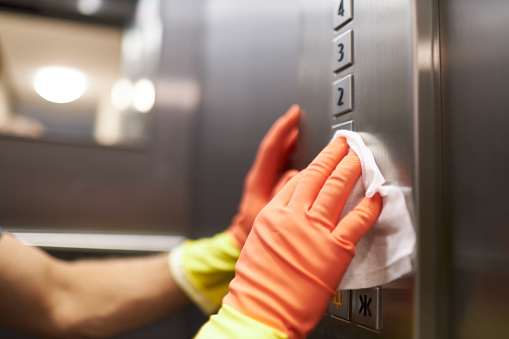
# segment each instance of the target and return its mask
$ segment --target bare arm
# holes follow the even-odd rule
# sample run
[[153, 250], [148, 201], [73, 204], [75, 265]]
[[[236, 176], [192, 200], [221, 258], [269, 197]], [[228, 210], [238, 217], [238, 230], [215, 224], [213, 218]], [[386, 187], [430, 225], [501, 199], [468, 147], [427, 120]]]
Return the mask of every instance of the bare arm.
[[0, 240], [0, 323], [45, 338], [107, 338], [151, 323], [181, 308], [190, 302], [175, 283], [168, 268], [167, 253], [147, 257], [123, 259], [85, 260], [74, 262], [65, 262], [54, 258], [37, 248], [24, 245], [18, 240], [5, 231]]

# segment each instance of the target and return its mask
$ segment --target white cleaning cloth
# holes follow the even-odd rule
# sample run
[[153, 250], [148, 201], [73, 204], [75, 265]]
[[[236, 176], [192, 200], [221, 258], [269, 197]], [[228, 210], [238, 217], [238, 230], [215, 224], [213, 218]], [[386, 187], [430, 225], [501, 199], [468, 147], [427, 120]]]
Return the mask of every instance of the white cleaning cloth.
[[345, 206], [342, 217], [356, 206], [365, 195], [371, 197], [378, 192], [383, 197], [383, 206], [379, 218], [373, 227], [361, 240], [356, 247], [356, 253], [350, 266], [340, 284], [339, 289], [359, 289], [383, 285], [412, 272], [412, 256], [415, 245], [415, 232], [410, 215], [407, 208], [404, 195], [399, 187], [385, 184], [385, 180], [377, 166], [373, 155], [364, 143], [361, 137], [355, 132], [344, 130], [340, 130], [335, 133], [332, 140], [338, 137], [345, 137], [350, 147], [358, 156], [362, 165], [362, 175], [352, 190]]

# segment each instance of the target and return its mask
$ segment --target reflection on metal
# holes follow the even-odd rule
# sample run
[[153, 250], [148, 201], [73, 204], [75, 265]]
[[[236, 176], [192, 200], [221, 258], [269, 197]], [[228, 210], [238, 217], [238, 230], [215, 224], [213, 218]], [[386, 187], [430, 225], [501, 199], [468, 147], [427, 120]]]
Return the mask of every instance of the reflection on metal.
[[87, 15], [91, 15], [95, 13], [101, 8], [103, 4], [103, 0], [79, 0], [78, 3], [78, 9], [82, 14]]
[[[139, 0], [136, 7], [128, 7], [133, 13], [124, 16], [134, 18], [127, 26], [100, 26], [78, 19], [59, 20], [38, 12], [37, 16], [3, 10], [0, 14], [0, 49], [2, 53], [2, 65], [0, 91], [8, 94], [10, 101], [4, 101], [0, 113], [0, 133], [68, 143], [134, 146], [144, 145], [151, 137], [148, 132], [149, 119], [138, 114], [151, 111], [155, 103], [155, 79], [158, 70], [161, 51], [163, 27], [160, 12], [160, 0]], [[72, 80], [58, 80], [55, 74], [43, 79], [43, 71], [37, 71], [49, 66], [64, 69], [76, 69], [84, 73]], [[103, 11], [101, 1], [79, 1], [79, 11], [93, 18]], [[119, 102], [118, 79], [126, 79], [132, 83], [135, 90], [130, 92], [123, 90], [121, 96], [130, 103]], [[115, 92], [112, 102], [105, 101], [105, 93]], [[77, 7], [74, 15], [79, 18]], [[35, 74], [36, 78], [32, 87], [32, 80]], [[54, 103], [67, 103], [58, 106]]]
[[175, 79], [169, 78], [158, 82], [158, 89], [161, 94], [156, 98], [158, 105], [159, 105], [168, 109], [174, 109], [193, 110], [198, 108], [201, 98], [201, 93], [200, 84], [192, 79]]
[[[39, 16], [32, 16], [2, 11], [0, 15], [0, 48], [2, 52], [2, 84], [9, 97], [7, 109], [5, 114], [9, 117], [2, 127], [2, 132], [12, 134], [66, 142], [93, 142], [94, 117], [102, 93], [108, 92], [114, 79], [118, 77], [120, 71], [119, 62], [119, 53], [121, 32], [118, 28], [93, 26], [88, 24], [60, 20]], [[48, 66], [69, 67], [80, 70], [88, 80], [89, 86], [82, 96], [64, 105], [44, 100], [34, 89], [33, 80], [38, 70]], [[21, 119], [33, 121], [32, 126], [39, 125], [44, 126], [40, 135], [34, 135], [30, 128], [20, 129], [18, 124]], [[37, 84], [37, 91], [45, 95], [50, 89], [46, 86]], [[63, 100], [47, 97], [53, 101], [64, 102], [70, 99]]]
[[54, 103], [68, 103], [79, 99], [84, 93], [87, 87], [87, 76], [81, 71], [74, 68], [59, 66], [46, 66], [36, 71], [33, 80], [33, 85], [36, 92], [44, 99]]
[[168, 251], [187, 239], [183, 236], [143, 235], [117, 234], [99, 234], [71, 233], [13, 232], [11, 233], [26, 244], [45, 248], [72, 249], [103, 250], [128, 251]]
[[149, 112], [152, 108], [155, 102], [155, 88], [153, 82], [146, 78], [138, 80], [134, 85], [133, 98], [133, 105], [136, 110], [141, 113], [145, 113]]
[[[85, 120], [93, 132], [86, 145], [98, 142], [116, 147], [85, 147], [70, 135], [66, 145], [52, 142], [27, 142], [22, 138], [0, 137], [0, 153], [2, 172], [0, 183], [3, 198], [0, 205], [0, 222], [17, 229], [31, 228], [39, 232], [50, 231], [66, 233], [110, 233], [189, 234], [191, 207], [196, 211], [196, 204], [191, 205], [191, 180], [194, 152], [193, 141], [196, 136], [196, 100], [192, 98], [193, 105], [165, 106], [164, 98], [158, 95], [151, 111], [146, 115], [133, 110], [131, 115], [121, 115], [119, 110], [114, 109], [111, 100], [111, 87], [94, 86], [90, 89], [101, 91], [97, 116], [73, 109], [71, 115], [66, 111], [54, 111], [58, 116], [58, 123], [67, 123], [74, 118]], [[158, 34], [163, 37], [161, 67], [147, 62], [150, 67], [157, 67], [156, 80], [141, 72], [136, 79], [149, 78], [156, 86], [181, 79], [193, 94], [200, 83], [199, 73], [203, 57], [203, 13], [196, 11], [197, 3], [177, 0], [161, 1], [160, 15], [164, 18], [164, 34]], [[31, 135], [37, 135], [46, 127], [28, 119], [12, 121], [3, 108], [9, 106], [14, 96], [4, 87], [0, 86], [0, 122], [8, 120], [11, 128], [30, 130]], [[115, 47], [112, 58], [119, 61], [121, 30], [110, 26], [93, 26], [97, 44], [106, 35], [114, 33], [117, 37], [115, 45], [104, 43], [104, 48], [94, 48], [92, 55], [84, 53], [94, 63], [105, 52]], [[2, 50], [0, 84], [4, 84], [11, 67], [5, 63], [8, 50]], [[106, 5], [112, 1], [127, 7], [131, 0], [105, 0], [105, 5], [99, 12], [109, 10]], [[34, 15], [23, 27], [28, 30], [43, 17]], [[77, 43], [70, 52], [87, 52], [87, 46]], [[69, 28], [74, 33], [72, 41], [81, 42], [83, 37], [79, 32]], [[128, 146], [125, 137], [126, 129], [133, 133]], [[35, 93], [30, 85], [31, 93], [43, 104], [49, 104]], [[140, 137], [150, 138], [150, 144], [140, 145]], [[85, 98], [86, 94], [81, 98], [69, 104], [53, 106], [72, 106]], [[111, 79], [110, 86], [119, 78], [120, 72], [117, 67], [118, 72]], [[70, 1], [57, 1], [63, 6], [68, 3], [77, 4]], [[6, 29], [0, 29], [1, 43]], [[29, 53], [22, 53], [19, 61], [27, 57]], [[2, 15], [1, 27], [7, 22]], [[131, 74], [128, 81], [133, 81], [135, 75]], [[44, 59], [47, 55], [40, 53], [39, 58]], [[43, 140], [54, 140], [45, 135]], [[40, 1], [33, 4], [55, 2]], [[113, 71], [106, 68], [103, 74]], [[37, 44], [31, 38], [28, 43]], [[20, 38], [19, 43], [28, 42]]]

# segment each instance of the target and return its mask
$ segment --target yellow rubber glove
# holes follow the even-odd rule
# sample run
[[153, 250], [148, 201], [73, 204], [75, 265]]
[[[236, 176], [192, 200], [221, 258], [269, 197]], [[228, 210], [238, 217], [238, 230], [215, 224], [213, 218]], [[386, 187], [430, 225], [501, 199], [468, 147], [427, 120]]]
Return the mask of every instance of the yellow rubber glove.
[[229, 293], [224, 299], [222, 309], [202, 327], [196, 338], [254, 338], [258, 339], [281, 338], [305, 338], [318, 324], [355, 253], [355, 246], [377, 219], [381, 210], [382, 201], [379, 195], [364, 198], [355, 209], [338, 222], [348, 196], [353, 186], [361, 174], [361, 164], [356, 154], [350, 151], [345, 139], [338, 138], [324, 149], [308, 167], [289, 182], [260, 213], [237, 263], [235, 277], [231, 283]]
[[181, 289], [200, 307], [203, 312], [208, 314], [217, 310], [221, 305], [222, 300], [228, 292], [228, 285], [233, 278], [235, 265], [257, 215], [280, 189], [295, 175], [298, 171], [285, 171], [289, 159], [295, 148], [298, 132], [298, 124], [300, 113], [299, 107], [294, 105], [287, 112], [275, 122], [262, 141], [253, 164], [245, 180], [241, 201], [238, 208], [238, 212], [227, 230], [213, 237], [186, 242], [170, 252], [169, 260], [172, 274]]

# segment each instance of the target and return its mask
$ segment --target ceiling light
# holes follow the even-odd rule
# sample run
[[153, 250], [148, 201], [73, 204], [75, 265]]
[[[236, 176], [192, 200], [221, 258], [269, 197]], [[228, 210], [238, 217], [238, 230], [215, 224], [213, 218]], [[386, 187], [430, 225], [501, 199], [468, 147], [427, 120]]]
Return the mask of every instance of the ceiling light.
[[87, 81], [85, 74], [77, 69], [67, 67], [55, 66], [48, 66], [38, 70], [35, 75], [33, 81], [33, 85], [36, 92], [44, 99], [56, 103], [66, 103], [74, 101], [81, 97], [85, 92]]
[[78, 3], [78, 8], [80, 12], [81, 13], [85, 15], [91, 15], [97, 12], [102, 6], [102, 0], [79, 0]]
[[127, 109], [131, 105], [133, 94], [133, 84], [129, 79], [125, 78], [120, 78], [122, 79], [117, 80], [112, 87], [111, 94], [111, 102], [114, 108], [121, 111]]
[[142, 113], [147, 113], [153, 106], [155, 102], [155, 89], [153, 84], [150, 80], [146, 79], [141, 79], [136, 82], [134, 86], [134, 102], [133, 102], [135, 109]]

